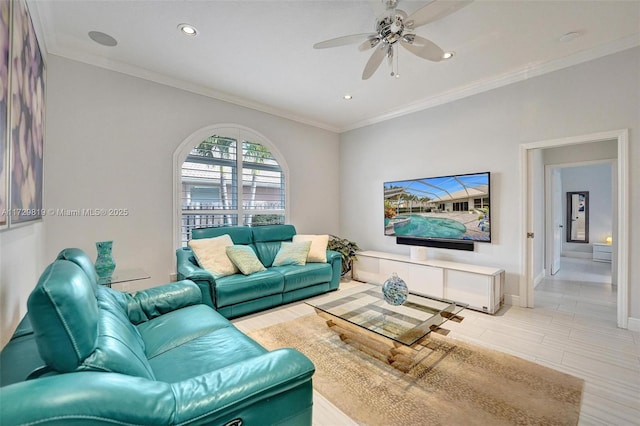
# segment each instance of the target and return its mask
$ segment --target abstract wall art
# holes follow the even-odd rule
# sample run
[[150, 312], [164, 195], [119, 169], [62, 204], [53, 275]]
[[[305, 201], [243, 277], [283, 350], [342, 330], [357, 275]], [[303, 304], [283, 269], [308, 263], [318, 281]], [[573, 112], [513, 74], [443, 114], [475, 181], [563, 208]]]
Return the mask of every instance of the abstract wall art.
[[12, 6], [12, 17], [11, 26], [12, 36], [10, 69], [9, 128], [9, 219], [10, 225], [25, 223], [41, 219], [43, 208], [43, 166], [45, 103], [45, 66], [29, 11], [24, 1], [13, 1]]

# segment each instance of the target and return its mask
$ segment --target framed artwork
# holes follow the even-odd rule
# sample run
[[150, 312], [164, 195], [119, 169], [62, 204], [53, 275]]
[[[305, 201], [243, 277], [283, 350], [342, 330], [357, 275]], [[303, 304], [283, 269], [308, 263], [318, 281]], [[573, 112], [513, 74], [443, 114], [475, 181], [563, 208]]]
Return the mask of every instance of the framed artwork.
[[45, 66], [33, 25], [26, 3], [22, 0], [13, 2], [12, 18], [11, 75], [9, 125], [10, 123], [9, 144], [10, 165], [9, 176], [9, 216], [10, 226], [42, 219], [43, 186], [44, 111]]
[[10, 0], [0, 0], [0, 229], [8, 228], [8, 121], [9, 71], [10, 37]]

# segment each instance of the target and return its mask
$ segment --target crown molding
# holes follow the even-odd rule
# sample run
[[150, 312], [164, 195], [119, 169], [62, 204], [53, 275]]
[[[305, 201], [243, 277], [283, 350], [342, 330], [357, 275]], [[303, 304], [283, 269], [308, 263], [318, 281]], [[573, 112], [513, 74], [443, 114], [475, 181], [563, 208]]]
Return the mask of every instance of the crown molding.
[[50, 54], [117, 72], [200, 95], [269, 114], [336, 133], [338, 133], [339, 129], [326, 123], [309, 119], [292, 113], [288, 111], [233, 95], [162, 74], [146, 69], [88, 54], [84, 54], [77, 52], [60, 48], [56, 46], [51, 46]]
[[375, 124], [451, 102], [470, 96], [488, 91], [566, 68], [639, 46], [640, 46], [640, 34], [632, 35], [592, 49], [582, 51], [569, 56], [546, 62], [529, 64], [521, 68], [496, 77], [477, 82], [428, 98], [371, 118], [340, 128], [338, 133], [342, 133]]

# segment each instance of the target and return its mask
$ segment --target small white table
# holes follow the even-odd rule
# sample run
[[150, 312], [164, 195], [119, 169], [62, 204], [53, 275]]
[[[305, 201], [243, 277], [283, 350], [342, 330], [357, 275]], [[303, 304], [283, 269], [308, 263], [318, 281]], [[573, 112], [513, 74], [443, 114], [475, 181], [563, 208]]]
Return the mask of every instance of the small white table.
[[600, 262], [611, 262], [612, 256], [612, 247], [610, 244], [602, 243], [593, 243], [593, 249], [592, 260]]

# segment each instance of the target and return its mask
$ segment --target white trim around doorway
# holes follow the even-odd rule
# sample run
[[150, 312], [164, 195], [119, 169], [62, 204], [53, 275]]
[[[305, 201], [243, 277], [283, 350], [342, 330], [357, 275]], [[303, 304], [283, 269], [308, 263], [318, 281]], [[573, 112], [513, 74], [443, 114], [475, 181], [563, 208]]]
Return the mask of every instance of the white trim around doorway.
[[629, 227], [629, 157], [628, 153], [629, 145], [629, 129], [623, 129], [592, 134], [520, 144], [521, 195], [521, 233], [521, 275], [519, 289], [519, 304], [523, 307], [533, 307], [532, 246], [532, 240], [526, 236], [532, 229], [531, 172], [529, 165], [528, 155], [530, 150], [597, 142], [612, 140], [617, 140], [617, 159], [616, 163], [617, 177], [617, 192], [615, 196], [617, 205], [617, 228], [614, 232], [617, 244], [618, 253], [616, 266], [618, 290], [617, 297], [617, 325], [621, 328], [628, 328], [629, 324], [629, 257], [630, 243], [627, 231]]

